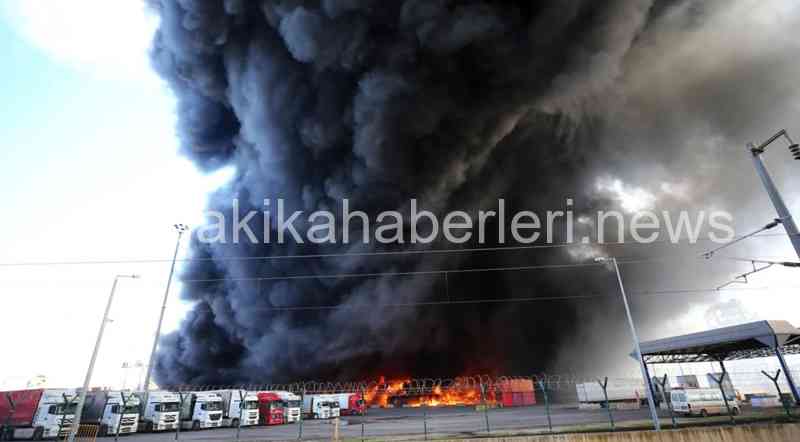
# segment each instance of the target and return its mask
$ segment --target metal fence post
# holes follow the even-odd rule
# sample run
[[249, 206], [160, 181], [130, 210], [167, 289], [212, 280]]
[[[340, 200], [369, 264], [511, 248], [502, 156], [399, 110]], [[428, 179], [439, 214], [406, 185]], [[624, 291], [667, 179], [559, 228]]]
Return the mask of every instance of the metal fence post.
[[656, 378], [661, 388], [661, 392], [662, 398], [664, 402], [667, 406], [669, 410], [673, 428], [677, 428], [677, 423], [672, 405], [671, 404], [671, 400], [668, 400], [666, 394], [666, 387], [668, 380], [667, 374], [664, 374], [663, 378]]
[[182, 416], [183, 408], [186, 396], [183, 392], [179, 390], [178, 392], [180, 401], [180, 408], [177, 420], [175, 438], [176, 441], [178, 441], [180, 436], [180, 432], [182, 423]]
[[361, 399], [363, 402], [363, 408], [361, 424], [361, 441], [364, 442], [365, 440], [365, 422], [367, 414], [367, 411], [366, 396], [364, 387], [362, 385], [361, 392]]
[[550, 406], [549, 399], [544, 382], [540, 380], [537, 382], [542, 390], [543, 397], [545, 402], [546, 412], [548, 423], [548, 429], [551, 434], [553, 430], [552, 425]]
[[788, 401], [784, 400], [779, 384], [778, 380], [781, 373], [781, 369], [778, 369], [775, 375], [773, 376], [762, 370], [761, 373], [770, 379], [775, 385], [778, 394], [778, 398], [782, 405], [785, 410], [787, 417], [792, 418], [791, 411], [789, 406]]
[[724, 403], [730, 419], [732, 425], [735, 425], [735, 419], [732, 412], [726, 395], [723, 387], [723, 383], [726, 377], [727, 373], [723, 365], [723, 372], [718, 380], [713, 374], [709, 374], [712, 378], [718, 385], [718, 387], [723, 397]]
[[486, 392], [486, 388], [483, 382], [481, 380], [480, 387], [484, 411], [485, 425], [487, 434], [491, 432], [489, 423], [488, 408], [487, 397]]
[[239, 417], [236, 434], [236, 441], [240, 440], [240, 435], [243, 417], [244, 417], [244, 412], [246, 392], [245, 392], [240, 388], [237, 392], [240, 398], [239, 409], [240, 407], [239, 413]]
[[428, 407], [427, 402], [423, 407], [423, 416], [424, 436], [424, 440], [428, 441], [427, 421], [427, 409]]
[[16, 411], [16, 405], [10, 392], [6, 392], [5, 395], [9, 405], [9, 414], [6, 418], [5, 424], [0, 431], [0, 440], [13, 440], [13, 435], [14, 431], [11, 425], [11, 422]]
[[[120, 391], [122, 402], [122, 409], [120, 415], [120, 419], [118, 423], [114, 438], [115, 442], [118, 442], [121, 428], [122, 420], [125, 414], [125, 410], [127, 407], [128, 402], [129, 404], [130, 399], [133, 395], [131, 394], [126, 397], [125, 393], [124, 391]], [[137, 424], [138, 426], [138, 421]]]
[[302, 439], [303, 430], [304, 412], [304, 407], [306, 390], [304, 386], [301, 392], [301, 409], [299, 418], [298, 435], [298, 440]]
[[612, 432], [616, 431], [615, 430], [615, 424], [609, 402], [608, 398], [607, 389], [608, 377], [605, 377], [602, 383], [598, 378], [597, 381], [601, 387], [603, 391], [604, 396], [605, 404], [607, 411]]

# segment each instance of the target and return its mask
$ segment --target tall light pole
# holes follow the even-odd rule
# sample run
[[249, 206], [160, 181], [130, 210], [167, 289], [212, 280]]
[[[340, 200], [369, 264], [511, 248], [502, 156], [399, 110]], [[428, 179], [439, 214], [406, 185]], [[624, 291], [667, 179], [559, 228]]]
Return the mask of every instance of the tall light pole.
[[136, 279], [140, 276], [131, 274], [133, 275], [117, 275], [114, 279], [111, 291], [107, 303], [100, 327], [97, 339], [85, 378], [83, 387], [79, 395], [74, 419], [68, 438], [68, 442], [74, 442], [77, 432], [79, 428], [86, 396], [90, 383], [96, 361], [106, 325], [109, 320], [108, 316], [111, 308], [118, 281], [121, 278], [129, 278]]
[[615, 270], [621, 294], [634, 344], [637, 359], [639, 363], [643, 379], [645, 383], [645, 389], [652, 420], [656, 431], [660, 431], [660, 423], [653, 396], [653, 392], [651, 386], [651, 381], [641, 353], [640, 345], [638, 336], [629, 306], [621, 275], [616, 258], [612, 257], [600, 257], [595, 259], [596, 262], [606, 263], [610, 262]]
[[182, 237], [185, 232], [189, 230], [188, 226], [184, 224], [175, 224], [174, 227], [177, 232], [177, 240], [165, 291], [161, 308], [159, 319], [156, 330], [153, 344], [148, 364], [146, 368], [146, 373], [143, 388], [145, 392], [149, 390], [151, 376], [154, 367], [155, 357], [165, 312], [167, 305], [171, 283], [173, 278], [174, 271]]
[[788, 235], [798, 257], [800, 259], [800, 232], [771, 177], [768, 172], [761, 157], [767, 146], [778, 139], [783, 138], [789, 143], [789, 149], [795, 159], [800, 161], [800, 146], [792, 141], [785, 129], [782, 129], [764, 142], [757, 146], [752, 143], [748, 143], [747, 147], [751, 154], [756, 171], [760, 178], [775, 208], [780, 220], [784, 227]]

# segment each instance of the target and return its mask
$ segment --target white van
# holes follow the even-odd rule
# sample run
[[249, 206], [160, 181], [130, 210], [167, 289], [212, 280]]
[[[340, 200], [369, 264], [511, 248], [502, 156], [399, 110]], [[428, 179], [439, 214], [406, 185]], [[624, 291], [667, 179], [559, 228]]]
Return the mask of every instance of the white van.
[[[722, 394], [718, 389], [676, 389], [669, 392], [673, 410], [677, 413], [689, 415], [698, 415], [704, 417], [713, 414], [728, 414]], [[734, 416], [740, 413], [739, 403], [735, 400], [729, 400], [728, 403]]]

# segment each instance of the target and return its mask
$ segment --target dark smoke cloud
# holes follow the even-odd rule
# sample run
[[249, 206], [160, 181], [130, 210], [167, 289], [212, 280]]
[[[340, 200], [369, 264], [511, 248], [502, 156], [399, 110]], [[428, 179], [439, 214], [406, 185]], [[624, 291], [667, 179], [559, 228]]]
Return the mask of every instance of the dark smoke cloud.
[[[240, 199], [239, 211], [260, 210], [264, 199], [285, 198], [290, 210], [335, 209], [341, 198], [349, 198], [351, 207], [374, 214], [385, 209], [407, 213], [409, 198], [420, 198], [420, 206], [437, 211], [495, 209], [497, 198], [506, 198], [509, 211], [563, 209], [567, 197], [575, 198], [577, 211], [617, 205], [596, 189], [597, 178], [607, 174], [634, 183], [685, 182], [691, 188], [703, 179], [684, 171], [701, 157], [694, 144], [699, 140], [726, 140], [763, 127], [754, 116], [768, 108], [766, 99], [755, 101], [727, 84], [743, 80], [771, 87], [783, 83], [790, 66], [774, 63], [769, 71], [758, 63], [797, 49], [789, 42], [761, 57], [756, 46], [733, 58], [727, 42], [715, 39], [714, 30], [730, 31], [726, 13], [734, 2], [618, 0], [613, 1], [299, 0], [149, 0], [162, 19], [152, 54], [154, 66], [178, 97], [178, 129], [183, 152], [204, 171], [234, 165], [237, 175], [210, 198], [209, 207], [230, 214], [234, 197]], [[290, 260], [231, 260], [223, 258], [373, 251], [363, 244], [314, 246], [306, 245], [201, 244], [192, 243], [192, 262], [183, 269], [183, 280], [212, 279], [219, 282], [186, 282], [182, 296], [196, 304], [178, 331], [162, 340], [156, 373], [158, 383], [223, 383], [310, 378], [358, 378], [376, 375], [449, 376], [473, 372], [519, 373], [590, 366], [596, 339], [622, 333], [623, 323], [616, 302], [556, 301], [513, 304], [471, 304], [398, 308], [385, 305], [452, 299], [570, 296], [614, 290], [613, 280], [604, 269], [459, 275], [448, 277], [434, 276], [258, 281], [259, 276], [451, 269], [571, 261], [592, 257], [559, 250], [525, 252]], [[643, 302], [638, 308], [643, 318], [670, 318], [687, 310], [687, 303], [651, 306]], [[701, 193], [682, 198], [664, 195], [664, 208], [705, 204]], [[653, 285], [666, 278], [653, 274], [632, 280]], [[341, 305], [347, 309], [288, 310], [284, 308]], [[768, 93], [785, 101], [786, 91], [772, 89]], [[696, 46], [712, 43], [712, 57]], [[683, 282], [700, 280], [696, 275], [684, 275]]]

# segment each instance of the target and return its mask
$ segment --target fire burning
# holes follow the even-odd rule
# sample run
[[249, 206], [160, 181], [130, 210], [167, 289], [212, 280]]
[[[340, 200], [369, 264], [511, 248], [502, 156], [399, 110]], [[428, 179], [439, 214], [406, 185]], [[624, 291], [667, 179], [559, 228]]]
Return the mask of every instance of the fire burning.
[[[457, 378], [447, 383], [431, 380], [413, 381], [409, 378], [386, 381], [384, 377], [380, 377], [379, 381], [365, 390], [365, 400], [368, 406], [386, 407], [455, 406], [470, 406], [482, 404], [495, 405], [497, 402], [495, 392], [481, 383], [470, 378]], [[485, 388], [485, 395], [481, 392]]]

